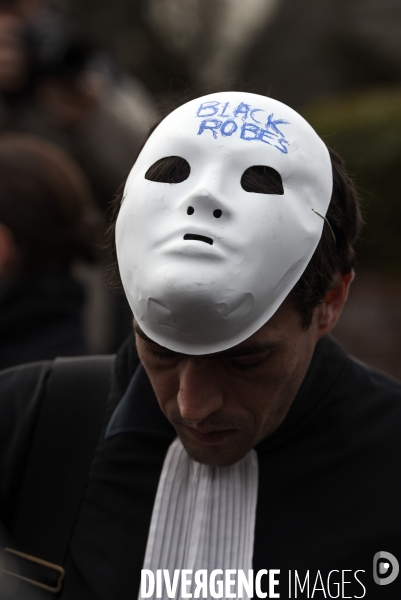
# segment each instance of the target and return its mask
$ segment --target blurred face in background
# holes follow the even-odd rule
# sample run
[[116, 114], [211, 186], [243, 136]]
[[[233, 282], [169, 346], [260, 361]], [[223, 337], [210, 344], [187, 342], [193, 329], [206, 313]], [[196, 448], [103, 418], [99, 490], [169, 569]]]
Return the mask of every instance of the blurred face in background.
[[6, 93], [15, 92], [24, 86], [27, 74], [28, 57], [23, 42], [23, 35], [25, 26], [23, 20], [17, 15], [4, 11], [1, 7], [0, 12], [0, 93]]
[[0, 13], [18, 16], [22, 19], [26, 19], [28, 20], [33, 17], [40, 9], [46, 5], [46, 0], [0, 0]]
[[24, 40], [25, 31], [28, 23], [45, 4], [42, 0], [2, 0], [0, 3], [0, 93], [11, 93], [16, 92], [25, 86], [28, 75], [28, 70], [29, 58], [26, 46]]

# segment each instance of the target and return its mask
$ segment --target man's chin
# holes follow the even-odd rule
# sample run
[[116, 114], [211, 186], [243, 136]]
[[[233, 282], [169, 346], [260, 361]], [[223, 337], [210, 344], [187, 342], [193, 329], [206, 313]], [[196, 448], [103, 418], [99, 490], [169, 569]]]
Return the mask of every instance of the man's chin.
[[231, 440], [227, 439], [229, 436], [222, 440], [210, 443], [199, 441], [195, 439], [191, 439], [190, 434], [184, 433], [177, 431], [183, 445], [189, 456], [195, 461], [206, 465], [218, 467], [225, 467], [234, 464], [243, 458], [249, 452], [251, 448], [247, 446], [245, 447], [236, 440], [234, 433]]

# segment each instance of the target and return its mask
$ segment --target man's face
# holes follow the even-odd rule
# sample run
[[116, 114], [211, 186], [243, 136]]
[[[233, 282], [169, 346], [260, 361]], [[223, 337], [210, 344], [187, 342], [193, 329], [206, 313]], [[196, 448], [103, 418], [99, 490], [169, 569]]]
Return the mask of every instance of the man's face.
[[306, 332], [302, 327], [299, 314], [287, 299], [272, 318], [260, 329], [247, 340], [227, 351], [209, 355], [197, 356], [175, 353], [149, 340], [135, 323], [138, 353], [156, 394], [161, 410], [174, 427], [189, 455], [198, 462], [215, 466], [227, 466], [238, 461], [259, 442], [268, 436], [278, 427], [285, 417], [307, 371], [317, 341], [320, 336], [316, 309], [312, 324]]

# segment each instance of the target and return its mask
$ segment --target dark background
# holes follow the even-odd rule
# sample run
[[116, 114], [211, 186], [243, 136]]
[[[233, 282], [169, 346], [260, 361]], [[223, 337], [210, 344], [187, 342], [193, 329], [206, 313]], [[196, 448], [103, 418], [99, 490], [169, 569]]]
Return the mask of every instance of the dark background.
[[79, 0], [65, 0], [51, 3], [82, 32], [83, 36], [105, 51], [128, 73], [142, 82], [153, 97], [159, 115], [184, 99], [221, 89], [242, 89], [271, 96], [288, 104], [305, 116], [327, 143], [341, 153], [358, 188], [366, 224], [358, 250], [359, 262], [349, 301], [334, 332], [352, 354], [401, 378], [401, 234], [401, 101], [401, 2], [397, 0], [245, 0]]

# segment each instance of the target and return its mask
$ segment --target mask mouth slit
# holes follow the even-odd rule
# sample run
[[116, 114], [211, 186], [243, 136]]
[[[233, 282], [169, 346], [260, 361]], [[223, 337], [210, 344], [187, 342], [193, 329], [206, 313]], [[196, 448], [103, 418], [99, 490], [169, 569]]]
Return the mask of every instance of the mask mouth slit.
[[183, 239], [186, 240], [192, 240], [204, 242], [208, 244], [213, 245], [213, 240], [210, 238], [205, 236], [194, 234], [186, 233], [188, 234], [185, 234]]

